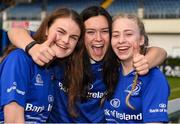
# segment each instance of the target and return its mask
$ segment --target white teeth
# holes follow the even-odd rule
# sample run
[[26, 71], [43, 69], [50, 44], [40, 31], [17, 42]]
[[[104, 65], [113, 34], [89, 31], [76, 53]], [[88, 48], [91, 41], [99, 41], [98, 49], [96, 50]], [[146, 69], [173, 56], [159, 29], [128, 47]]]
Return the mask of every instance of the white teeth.
[[64, 45], [58, 44], [56, 43], [57, 46], [64, 49], [67, 49], [67, 47], [63, 46]]
[[119, 49], [128, 49], [130, 47], [124, 46], [122, 47], [116, 47]]
[[93, 47], [103, 47], [103, 45], [101, 44], [95, 44], [97, 45], [93, 45]]
[[126, 50], [130, 47], [117, 47], [118, 50]]

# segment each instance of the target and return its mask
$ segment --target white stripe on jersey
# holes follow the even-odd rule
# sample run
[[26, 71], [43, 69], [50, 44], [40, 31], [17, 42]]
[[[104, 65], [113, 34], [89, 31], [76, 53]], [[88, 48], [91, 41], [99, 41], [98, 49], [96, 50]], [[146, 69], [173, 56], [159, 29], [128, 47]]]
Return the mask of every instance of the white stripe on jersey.
[[30, 115], [26, 115], [27, 120], [32, 120], [37, 121], [37, 120], [41, 122], [46, 122], [46, 119], [44, 119], [37, 117], [31, 117]]

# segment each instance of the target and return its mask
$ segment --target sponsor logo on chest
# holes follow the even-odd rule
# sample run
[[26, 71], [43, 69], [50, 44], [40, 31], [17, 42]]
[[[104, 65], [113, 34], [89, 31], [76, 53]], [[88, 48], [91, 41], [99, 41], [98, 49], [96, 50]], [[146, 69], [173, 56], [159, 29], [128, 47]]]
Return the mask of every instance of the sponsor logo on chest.
[[110, 105], [113, 107], [110, 109], [104, 109], [104, 112], [107, 117], [107, 119], [105, 120], [110, 121], [116, 122], [115, 119], [111, 118], [113, 117], [121, 120], [142, 120], [142, 113], [136, 114], [131, 114], [123, 112], [119, 112], [118, 110], [121, 104], [120, 100], [117, 98], [113, 98], [115, 99], [110, 100]]
[[27, 103], [26, 106], [25, 110], [28, 111], [38, 112], [42, 112], [45, 108], [44, 106], [37, 106], [30, 103]]
[[43, 86], [44, 84], [44, 80], [43, 82], [41, 74], [37, 74], [35, 79], [36, 81], [35, 85], [38, 86]]
[[[105, 93], [106, 92], [102, 92], [98, 91], [94, 92], [88, 91], [87, 96], [89, 98], [98, 98], [98, 99], [103, 97]], [[58, 87], [59, 85], [59, 89], [67, 93], [68, 92], [68, 88], [67, 88], [62, 84], [64, 83], [59, 82]], [[92, 85], [94, 84], [91, 84], [88, 86], [89, 90], [92, 90], [94, 86]]]
[[[142, 82], [140, 81], [138, 81], [135, 88], [134, 89], [131, 94], [131, 96], [135, 96], [139, 95], [139, 94], [141, 90], [141, 86]], [[129, 94], [131, 91], [133, 84], [131, 84], [128, 86], [127, 87], [124, 91], [125, 92], [127, 92]]]

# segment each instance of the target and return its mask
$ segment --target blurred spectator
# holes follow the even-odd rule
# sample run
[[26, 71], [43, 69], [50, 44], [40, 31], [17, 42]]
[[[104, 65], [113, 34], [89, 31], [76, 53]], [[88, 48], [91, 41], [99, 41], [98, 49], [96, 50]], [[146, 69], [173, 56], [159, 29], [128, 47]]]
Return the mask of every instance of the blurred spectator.
[[3, 52], [9, 44], [10, 42], [8, 39], [7, 32], [5, 30], [1, 29], [0, 30], [0, 56], [1, 56]]

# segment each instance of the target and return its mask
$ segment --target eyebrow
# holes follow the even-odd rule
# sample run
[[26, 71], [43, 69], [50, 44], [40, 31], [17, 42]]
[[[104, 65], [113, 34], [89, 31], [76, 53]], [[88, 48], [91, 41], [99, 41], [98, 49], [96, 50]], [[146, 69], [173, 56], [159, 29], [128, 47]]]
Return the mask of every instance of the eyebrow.
[[[125, 32], [130, 31], [135, 32], [133, 30], [127, 29], [122, 32]], [[119, 33], [119, 31], [112, 31], [112, 33]]]
[[119, 31], [112, 31], [112, 33], [119, 33]]
[[[63, 32], [67, 33], [67, 31], [60, 27], [57, 28], [63, 31]], [[79, 38], [81, 36], [77, 35], [71, 35], [71, 36]]]
[[71, 35], [71, 37], [74, 37], [79, 38], [81, 36], [79, 35]]
[[[97, 29], [91, 28], [85, 28], [85, 30], [95, 30]], [[108, 29], [109, 31], [109, 27], [104, 28], [100, 29], [101, 30], [107, 30]]]
[[65, 32], [67, 31], [60, 27], [57, 28], [61, 30], [64, 32]]
[[134, 31], [131, 29], [126, 29], [125, 32], [128, 31]]

